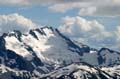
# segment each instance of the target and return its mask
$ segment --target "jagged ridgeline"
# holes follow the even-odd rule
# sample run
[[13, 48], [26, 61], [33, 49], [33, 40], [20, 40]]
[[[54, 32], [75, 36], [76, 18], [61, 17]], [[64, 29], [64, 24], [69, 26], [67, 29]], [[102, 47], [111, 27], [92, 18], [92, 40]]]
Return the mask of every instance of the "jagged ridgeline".
[[54, 78], [59, 79], [64, 79], [68, 77], [72, 79], [82, 79], [111, 79], [116, 79], [114, 78], [120, 75], [116, 74], [117, 76], [110, 75], [107, 73], [99, 69], [99, 67], [112, 67], [120, 64], [120, 53], [109, 49], [107, 48], [102, 48], [99, 50], [90, 47], [81, 43], [77, 43], [76, 41], [70, 39], [59, 31], [58, 29], [55, 29], [51, 27], [41, 27], [43, 28], [31, 29], [28, 33], [24, 34], [19, 31], [15, 31], [8, 33], [3, 34], [0, 38], [0, 79], [47, 79], [48, 77], [52, 79]]

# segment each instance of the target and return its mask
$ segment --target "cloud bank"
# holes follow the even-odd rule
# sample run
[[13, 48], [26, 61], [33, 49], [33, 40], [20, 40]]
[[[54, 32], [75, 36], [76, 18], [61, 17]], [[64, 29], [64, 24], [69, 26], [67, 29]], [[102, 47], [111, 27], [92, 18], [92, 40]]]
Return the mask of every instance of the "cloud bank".
[[90, 16], [119, 16], [120, 14], [120, 0], [0, 0], [0, 4], [9, 5], [14, 5], [12, 6], [16, 5], [25, 6], [32, 5], [30, 6], [34, 5], [38, 5], [42, 6], [40, 5], [44, 6], [43, 5], [48, 7], [49, 9], [50, 10], [54, 12], [59, 12], [64, 13], [70, 10], [77, 9], [79, 10], [78, 15], [83, 16], [87, 16], [85, 15]]
[[59, 12], [64, 13], [70, 10], [77, 9], [79, 10], [78, 15], [83, 16], [111, 16], [109, 17], [113, 16], [111, 17], [115, 16], [119, 16], [120, 14], [120, 0], [78, 0], [80, 1], [76, 1], [72, 2], [73, 1], [66, 3], [59, 3], [49, 6], [49, 9], [55, 12]]
[[37, 27], [37, 25], [31, 21], [31, 20], [24, 17], [23, 16], [16, 13], [12, 14], [6, 15], [0, 15], [0, 35], [4, 33], [10, 32], [14, 30], [19, 30], [23, 32], [26, 32], [30, 30], [28, 29], [32, 29]]
[[106, 30], [105, 26], [99, 23], [98, 21], [94, 20], [90, 21], [78, 16], [72, 17], [67, 16], [63, 18], [62, 17], [62, 22], [63, 22], [61, 26], [60, 24], [59, 30], [64, 34], [72, 39], [82, 43], [87, 44], [96, 48], [97, 47], [107, 47], [111, 48], [116, 49], [118, 50], [120, 46], [119, 44], [120, 42], [120, 26], [117, 26], [116, 30], [113, 32]]
[[49, 9], [50, 10], [54, 12], [59, 12], [64, 13], [70, 10], [77, 9], [79, 10], [78, 15], [83, 16], [119, 16], [120, 14], [120, 0], [0, 0], [0, 4], [9, 5], [18, 6], [18, 5], [22, 6], [35, 5], [43, 6], [43, 5], [48, 7]]
[[11, 5], [35, 5], [33, 4], [37, 5], [35, 4], [46, 5], [53, 4], [62, 3], [75, 2], [80, 0], [0, 0], [0, 4]]

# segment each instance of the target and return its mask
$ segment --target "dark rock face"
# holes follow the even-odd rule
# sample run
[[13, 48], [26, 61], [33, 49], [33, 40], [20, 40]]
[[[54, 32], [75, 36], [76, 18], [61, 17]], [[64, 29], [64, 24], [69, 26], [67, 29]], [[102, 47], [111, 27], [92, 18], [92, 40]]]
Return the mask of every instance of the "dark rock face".
[[38, 38], [36, 34], [31, 30], [30, 30], [29, 34], [30, 34], [35, 38], [38, 40]]
[[1, 59], [4, 59], [0, 61], [2, 61], [2, 64], [4, 61], [5, 66], [12, 68], [18, 68], [20, 70], [25, 70], [32, 71], [34, 68], [32, 64], [28, 61], [26, 60], [22, 57], [14, 53], [14, 52], [10, 50], [6, 50], [4, 51], [0, 51], [2, 55], [0, 55]]

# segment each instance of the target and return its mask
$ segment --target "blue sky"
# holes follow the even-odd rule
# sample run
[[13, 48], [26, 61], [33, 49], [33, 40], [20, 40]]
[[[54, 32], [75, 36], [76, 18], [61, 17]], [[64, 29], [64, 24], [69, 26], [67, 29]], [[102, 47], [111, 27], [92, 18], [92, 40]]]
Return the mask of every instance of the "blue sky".
[[42, 6], [38, 5], [34, 6], [36, 5], [32, 6], [24, 6], [26, 7], [20, 6], [12, 6], [6, 5], [8, 6], [4, 5], [0, 5], [0, 13], [1, 15], [8, 14], [17, 13], [24, 16], [25, 17], [30, 19], [34, 22], [40, 25], [46, 25], [44, 26], [49, 25], [56, 28], [57, 27], [60, 25], [61, 21], [60, 21], [62, 17], [70, 15], [68, 16], [75, 16], [77, 14], [76, 10], [70, 11], [66, 13], [56, 13], [49, 10], [47, 6]]
[[[79, 10], [80, 9], [74, 9], [69, 11], [65, 13], [63, 13], [53, 12], [48, 9], [48, 6], [35, 5], [33, 6], [19, 6], [3, 5], [4, 4], [0, 5], [0, 15], [8, 14], [17, 13], [24, 16], [25, 17], [30, 19], [34, 22], [40, 25], [48, 25], [52, 26], [56, 28], [57, 27], [61, 24], [61, 18], [67, 16], [75, 16], [79, 14], [77, 14]], [[104, 25], [110, 30], [111, 30], [115, 29], [115, 25], [116, 26], [120, 25], [120, 16], [110, 17], [106, 16], [108, 17], [104, 16], [106, 17], [102, 16], [80, 16], [88, 20], [96, 20], [100, 22], [100, 23]]]
[[[13, 24], [18, 25], [15, 27], [19, 27], [23, 29], [23, 27], [28, 26], [27, 23], [30, 23], [32, 27], [32, 25], [34, 25], [51, 26], [55, 28], [59, 28], [64, 34], [75, 39], [80, 40], [80, 42], [86, 43], [89, 45], [93, 45], [101, 47], [104, 46], [118, 49], [120, 46], [120, 45], [117, 44], [120, 43], [120, 35], [119, 37], [120, 31], [120, 1], [118, 0], [6, 0], [2, 1], [0, 0], [0, 21], [4, 20], [2, 19], [6, 20], [3, 15], [7, 18], [7, 23], [3, 22], [3, 24], [1, 21], [0, 29], [9, 28], [7, 29], [12, 28], [12, 26], [8, 26], [6, 25]], [[26, 23], [23, 24], [19, 21], [24, 21], [24, 19]], [[16, 19], [18, 20], [11, 20], [9, 16], [12, 16], [12, 19]], [[17, 13], [17, 15], [11, 15], [15, 13]], [[23, 25], [25, 25], [20, 27], [21, 23]], [[2, 31], [0, 31], [0, 32], [4, 32]]]

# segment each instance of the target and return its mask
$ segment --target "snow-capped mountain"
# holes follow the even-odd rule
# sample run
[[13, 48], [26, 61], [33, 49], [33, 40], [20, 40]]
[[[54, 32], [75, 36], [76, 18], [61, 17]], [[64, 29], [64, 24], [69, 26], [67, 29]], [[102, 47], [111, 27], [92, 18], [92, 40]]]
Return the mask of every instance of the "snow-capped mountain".
[[[21, 79], [32, 79], [39, 78], [41, 79], [41, 76], [45, 78], [47, 74], [49, 76], [56, 72], [55, 76], [56, 75], [60, 77], [65, 77], [65, 76], [67, 72], [69, 76], [75, 75], [74, 74], [83, 76], [85, 74], [89, 74], [86, 76], [97, 76], [94, 78], [98, 79], [102, 79], [99, 74], [106, 77], [103, 79], [110, 79], [110, 77], [113, 79], [113, 78], [114, 77], [104, 73], [104, 72], [97, 68], [98, 67], [102, 67], [106, 66], [107, 67], [111, 67], [116, 65], [120, 65], [119, 58], [120, 60], [120, 53], [106, 48], [102, 48], [99, 50], [97, 50], [86, 45], [82, 44], [80, 44], [72, 40], [65, 36], [58, 30], [51, 27], [42, 27], [44, 28], [31, 29], [28, 33], [24, 34], [19, 31], [16, 31], [16, 30], [12, 32], [3, 34], [0, 38], [0, 70], [1, 74], [0, 75], [0, 79], [7, 79], [5, 75], [9, 76], [9, 79], [16, 79], [20, 78]], [[82, 69], [83, 67], [84, 66], [89, 68], [90, 65], [96, 66], [95, 67], [91, 67], [90, 70], [89, 71]], [[89, 63], [84, 65], [82, 64], [75, 64], [73, 63], [78, 63], [80, 62], [84, 62]], [[63, 71], [59, 73], [62, 69], [64, 70], [64, 66], [66, 68], [67, 66], [68, 70], [64, 72], [65, 71]], [[73, 70], [69, 70], [72, 68], [71, 67], [73, 68]], [[80, 72], [85, 72], [81, 74]], [[91, 70], [91, 68], [93, 68], [93, 70]], [[76, 79], [80, 79], [82, 78], [78, 78]], [[96, 73], [93, 72], [96, 71]], [[87, 77], [86, 77], [86, 78], [90, 79]], [[77, 72], [76, 70], [77, 68]]]

